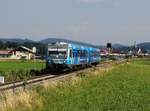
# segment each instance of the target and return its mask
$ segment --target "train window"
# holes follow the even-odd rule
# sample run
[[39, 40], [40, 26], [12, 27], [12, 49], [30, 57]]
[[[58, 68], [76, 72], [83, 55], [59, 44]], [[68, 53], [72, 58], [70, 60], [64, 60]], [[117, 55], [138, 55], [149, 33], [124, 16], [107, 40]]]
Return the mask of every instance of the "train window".
[[78, 49], [78, 57], [80, 57], [81, 53], [80, 49], [79, 51]]
[[73, 57], [75, 57], [75, 52], [73, 52]]
[[84, 54], [82, 50], [80, 56], [81, 57], [85, 56], [82, 54]]
[[82, 50], [80, 56], [81, 57], [86, 57], [87, 55], [87, 51], [86, 50]]

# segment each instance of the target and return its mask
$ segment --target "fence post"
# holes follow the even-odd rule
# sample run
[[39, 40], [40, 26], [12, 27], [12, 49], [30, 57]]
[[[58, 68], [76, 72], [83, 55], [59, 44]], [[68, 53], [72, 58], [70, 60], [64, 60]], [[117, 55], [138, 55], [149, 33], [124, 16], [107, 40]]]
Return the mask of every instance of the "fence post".
[[4, 77], [2, 76], [0, 76], [0, 84], [4, 84], [5, 80], [4, 82]]

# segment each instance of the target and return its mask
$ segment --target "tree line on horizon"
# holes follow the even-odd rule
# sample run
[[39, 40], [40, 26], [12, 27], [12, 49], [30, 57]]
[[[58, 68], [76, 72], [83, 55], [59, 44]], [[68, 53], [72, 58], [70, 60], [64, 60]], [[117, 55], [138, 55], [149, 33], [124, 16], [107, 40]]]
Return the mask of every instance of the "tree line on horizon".
[[[20, 46], [24, 46], [29, 48], [32, 49], [34, 47], [38, 48], [37, 49], [36, 55], [39, 56], [40, 56], [44, 57], [46, 54], [47, 45], [48, 43], [57, 41], [57, 39], [46, 39], [45, 41], [47, 42], [40, 41], [42, 42], [28, 41], [30, 40], [26, 41], [19, 42], [15, 41], [17, 42], [5, 41], [5, 42], [2, 40], [0, 40], [0, 50], [9, 50], [14, 49]], [[112, 45], [113, 48], [118, 50], [121, 51], [128, 52], [130, 50], [134, 50], [134, 46], [130, 46], [116, 45]], [[142, 43], [137, 45], [140, 49], [141, 47], [142, 52], [147, 53], [145, 52], [150, 52], [150, 43]], [[100, 49], [104, 48], [104, 46], [97, 46], [97, 48], [101, 48]]]

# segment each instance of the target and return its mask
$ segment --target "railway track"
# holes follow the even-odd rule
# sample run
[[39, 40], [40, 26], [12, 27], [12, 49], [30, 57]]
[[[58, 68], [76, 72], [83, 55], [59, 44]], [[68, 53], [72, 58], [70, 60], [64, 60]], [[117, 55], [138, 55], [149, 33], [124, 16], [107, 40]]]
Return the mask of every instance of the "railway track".
[[19, 88], [20, 87], [25, 88], [29, 86], [39, 85], [40, 84], [44, 81], [48, 81], [61, 80], [64, 78], [70, 77], [76, 74], [78, 72], [73, 72], [71, 73], [65, 73], [58, 75], [45, 75], [41, 77], [37, 77], [32, 79], [30, 79], [26, 81], [12, 82], [14, 83], [1, 84], [0, 87], [0, 91], [14, 89], [12, 90]]
[[[24, 81], [20, 81], [11, 83], [1, 84], [0, 87], [0, 91], [10, 90], [14, 90], [18, 88], [24, 88], [32, 86], [41, 84], [42, 83], [44, 82], [42, 81], [52, 81], [63, 80], [65, 77], [65, 79], [67, 78], [71, 78], [69, 77], [75, 76], [81, 72], [85, 71], [86, 70], [93, 69], [93, 67], [89, 68], [87, 68], [85, 69], [79, 70], [72, 72], [63, 73], [58, 75], [52, 75], [48, 74], [43, 76], [41, 76], [31, 79]], [[106, 62], [102, 64], [100, 64], [96, 67], [106, 67], [107, 64], [110, 64], [110, 62]], [[116, 62], [117, 65], [119, 63], [123, 61], [118, 61], [120, 62]]]

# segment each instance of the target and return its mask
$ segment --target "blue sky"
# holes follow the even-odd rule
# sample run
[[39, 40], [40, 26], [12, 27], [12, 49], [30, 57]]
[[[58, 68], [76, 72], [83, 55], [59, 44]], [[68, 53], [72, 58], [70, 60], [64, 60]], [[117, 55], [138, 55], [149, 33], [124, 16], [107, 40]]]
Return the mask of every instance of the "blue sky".
[[150, 41], [150, 0], [0, 0], [0, 38], [3, 38], [7, 37], [11, 38], [16, 37], [25, 38], [25, 37], [30, 39], [39, 40], [49, 37], [55, 37], [64, 38], [96, 44], [104, 44], [108, 42], [127, 44], [133, 44], [136, 40], [139, 44], [139, 42]]

